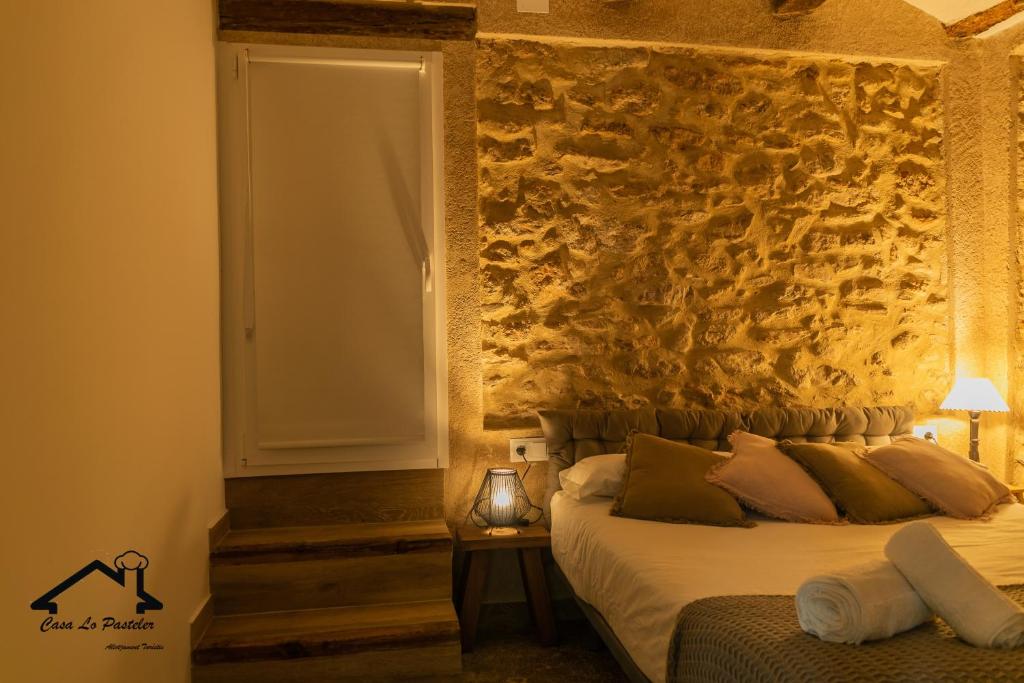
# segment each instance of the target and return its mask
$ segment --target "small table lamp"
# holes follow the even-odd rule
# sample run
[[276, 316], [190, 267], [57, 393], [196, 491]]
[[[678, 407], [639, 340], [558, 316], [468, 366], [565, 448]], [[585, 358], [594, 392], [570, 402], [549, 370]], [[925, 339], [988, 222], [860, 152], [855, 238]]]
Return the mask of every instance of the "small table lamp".
[[1009, 408], [991, 381], [985, 378], [967, 378], [961, 377], [956, 380], [953, 387], [940, 406], [941, 410], [965, 410], [969, 412], [970, 422], [970, 460], [979, 462], [979, 421], [981, 412], [1009, 412]]
[[522, 481], [514, 468], [491, 468], [487, 472], [475, 499], [469, 515], [473, 522], [480, 527], [488, 527], [488, 533], [494, 535], [514, 535], [519, 533], [517, 527], [529, 524], [528, 516], [532, 510], [540, 510], [530, 501]]

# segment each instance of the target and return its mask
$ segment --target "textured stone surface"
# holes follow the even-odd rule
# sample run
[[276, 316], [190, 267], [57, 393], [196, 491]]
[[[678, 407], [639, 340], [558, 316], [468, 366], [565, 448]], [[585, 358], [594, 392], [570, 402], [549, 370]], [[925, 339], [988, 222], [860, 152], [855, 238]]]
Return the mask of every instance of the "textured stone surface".
[[[1018, 54], [1012, 58], [1015, 85], [1017, 89], [1016, 154], [1016, 232], [1013, 242], [1014, 275], [1012, 292], [1014, 317], [1011, 359], [1008, 382], [1009, 391], [1007, 398], [1012, 412], [1013, 428], [1011, 434], [1009, 448], [1011, 458], [1024, 459], [1024, 425], [1021, 418], [1024, 413], [1024, 331], [1024, 250], [1024, 164], [1024, 69], [1024, 57]], [[1019, 464], [1014, 460], [1007, 465], [1010, 480], [1017, 480], [1014, 476], [1018, 470]]]
[[822, 5], [825, 0], [772, 0], [772, 7], [775, 12], [782, 15], [793, 14], [799, 14], [809, 12]]
[[758, 404], [822, 405], [912, 402], [928, 413], [942, 397], [931, 386], [947, 387], [949, 350], [941, 107], [938, 69], [931, 66], [670, 48], [577, 46], [567, 43], [490, 39], [477, 45], [477, 90], [483, 391], [487, 427], [528, 425], [535, 407], [630, 407], [646, 405], [743, 407]]

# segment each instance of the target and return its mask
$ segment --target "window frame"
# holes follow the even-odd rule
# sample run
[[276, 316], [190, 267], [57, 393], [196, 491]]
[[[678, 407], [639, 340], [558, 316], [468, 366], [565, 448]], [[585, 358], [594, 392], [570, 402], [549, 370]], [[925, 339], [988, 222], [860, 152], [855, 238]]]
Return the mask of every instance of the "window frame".
[[[222, 447], [225, 478], [306, 473], [446, 468], [449, 464], [446, 315], [442, 59], [440, 52], [333, 48], [217, 42], [218, 136], [221, 242]], [[249, 105], [247, 67], [250, 59], [308, 62], [369, 62], [386, 68], [386, 63], [420, 62], [423, 81], [420, 90], [422, 119], [421, 152], [421, 211], [429, 254], [429, 274], [423, 299], [424, 355], [424, 441], [308, 446], [296, 449], [278, 445], [260, 448], [256, 441], [255, 342], [249, 333], [254, 308], [250, 165]]]

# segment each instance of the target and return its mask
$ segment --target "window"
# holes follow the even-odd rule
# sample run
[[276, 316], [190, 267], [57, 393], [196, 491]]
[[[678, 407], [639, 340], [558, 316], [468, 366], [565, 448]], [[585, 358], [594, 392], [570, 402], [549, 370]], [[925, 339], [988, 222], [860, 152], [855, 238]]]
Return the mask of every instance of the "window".
[[218, 51], [221, 169], [225, 451], [227, 476], [297, 472], [436, 467], [447, 465], [447, 405], [444, 330], [444, 259], [440, 148], [440, 54], [221, 44]]

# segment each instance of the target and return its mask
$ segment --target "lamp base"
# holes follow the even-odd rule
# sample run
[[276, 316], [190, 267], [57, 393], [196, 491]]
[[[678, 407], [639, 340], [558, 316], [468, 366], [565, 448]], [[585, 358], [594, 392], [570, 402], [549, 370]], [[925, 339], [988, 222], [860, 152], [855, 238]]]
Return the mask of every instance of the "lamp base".
[[492, 536], [512, 536], [521, 534], [520, 530], [514, 527], [488, 527], [486, 534]]
[[970, 425], [970, 432], [969, 455], [970, 460], [976, 462], [980, 462], [979, 447], [979, 435], [980, 411], [969, 411]]

